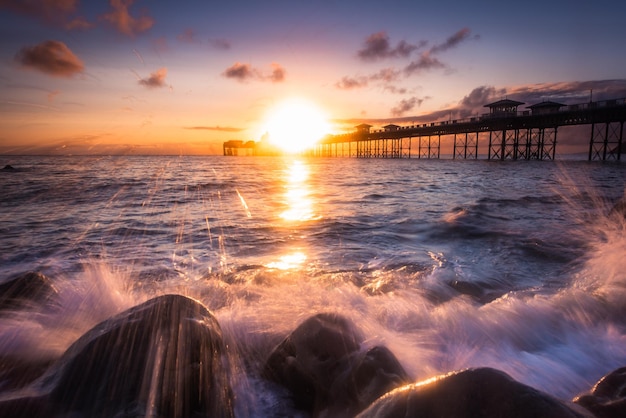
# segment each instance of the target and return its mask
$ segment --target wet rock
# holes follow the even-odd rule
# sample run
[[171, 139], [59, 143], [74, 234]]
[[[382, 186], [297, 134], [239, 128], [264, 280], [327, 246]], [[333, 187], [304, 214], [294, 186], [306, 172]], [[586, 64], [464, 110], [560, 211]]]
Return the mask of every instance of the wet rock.
[[617, 418], [626, 417], [626, 367], [622, 367], [602, 377], [589, 393], [575, 398], [574, 402], [593, 412], [598, 418]]
[[7, 164], [7, 166], [6, 164], [2, 170], [3, 171], [14, 171], [15, 169], [14, 167], [9, 164]]
[[538, 418], [560, 418], [591, 417], [587, 412], [572, 405], [571, 407], [537, 390], [516, 381], [503, 372], [488, 368], [478, 368], [457, 372], [398, 388], [380, 398], [358, 416], [358, 418], [400, 418], [405, 417], [436, 418], [443, 417], [466, 418], [492, 418], [496, 417], [519, 418], [533, 417]]
[[142, 416], [190, 417], [194, 416], [233, 417], [233, 402], [220, 327], [216, 320], [204, 306], [191, 299], [176, 294], [156, 298], [128, 310], [95, 326], [72, 345], [46, 374], [31, 386], [31, 391], [39, 389], [41, 397], [8, 400], [0, 403], [0, 416], [87, 416], [91, 417]]
[[364, 408], [379, 396], [391, 389], [407, 382], [408, 378], [403, 368], [390, 351], [383, 347], [375, 347], [365, 351], [361, 350], [362, 337], [353, 324], [344, 317], [334, 314], [318, 314], [304, 321], [282, 342], [271, 353], [265, 365], [264, 374], [267, 378], [288, 388], [292, 394], [296, 407], [309, 411], [315, 416], [330, 416], [334, 417], [351, 416]]
[[0, 284], [0, 310], [23, 308], [27, 305], [32, 304], [41, 304], [46, 303], [56, 297], [57, 291], [48, 277], [38, 272], [27, 272]]
[[44, 358], [33, 360], [26, 360], [9, 355], [0, 356], [0, 391], [11, 391], [25, 387], [44, 374], [53, 362], [53, 358]]

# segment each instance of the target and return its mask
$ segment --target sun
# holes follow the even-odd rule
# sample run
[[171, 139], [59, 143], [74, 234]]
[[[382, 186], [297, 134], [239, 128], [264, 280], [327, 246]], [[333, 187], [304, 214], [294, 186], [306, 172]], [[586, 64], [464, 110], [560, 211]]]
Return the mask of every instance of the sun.
[[330, 132], [330, 125], [324, 112], [315, 104], [307, 100], [300, 98], [292, 98], [281, 102], [271, 109], [266, 120], [265, 129], [268, 135], [268, 139], [270, 143], [287, 153], [298, 153], [311, 148], [317, 142]]

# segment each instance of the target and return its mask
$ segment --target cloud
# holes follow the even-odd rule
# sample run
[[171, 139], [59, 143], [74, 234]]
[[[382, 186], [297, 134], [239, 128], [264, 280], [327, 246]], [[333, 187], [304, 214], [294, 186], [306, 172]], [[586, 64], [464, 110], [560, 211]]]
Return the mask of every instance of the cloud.
[[348, 90], [360, 88], [364, 87], [368, 85], [368, 77], [351, 77], [345, 76], [339, 81], [334, 85], [339, 89]]
[[210, 131], [231, 132], [240, 132], [246, 129], [241, 128], [229, 127], [213, 126], [195, 126], [191, 127], [184, 127], [184, 129], [189, 130], [206, 130]]
[[47, 96], [48, 102], [53, 102], [56, 97], [57, 96], [61, 93], [59, 90], [55, 90], [50, 92], [49, 92]]
[[[430, 53], [434, 54], [438, 53], [443, 52], [457, 46], [457, 45], [466, 40], [469, 39], [471, 32], [469, 28], [463, 28], [448, 38], [444, 43], [434, 46], [430, 49]], [[473, 39], [478, 39], [479, 37], [477, 34]]]
[[417, 106], [420, 107], [423, 102], [425, 100], [417, 97], [413, 97], [409, 99], [402, 99], [399, 104], [395, 107], [391, 109], [391, 115], [398, 117], [403, 116], [407, 112], [411, 110]]
[[265, 77], [270, 81], [275, 83], [284, 81], [286, 75], [286, 71], [280, 64], [276, 63], [272, 63], [272, 71], [270, 75]]
[[93, 28], [95, 25], [84, 18], [82, 17], [77, 17], [64, 24], [64, 28], [68, 30], [85, 30]]
[[167, 68], [161, 68], [151, 73], [147, 79], [139, 79], [139, 84], [145, 86], [149, 88], [159, 88], [166, 87], [165, 80], [167, 73]]
[[391, 46], [387, 33], [383, 31], [371, 35], [365, 40], [365, 44], [363, 48], [357, 52], [359, 58], [365, 61], [375, 61], [381, 59], [403, 57], [408, 57], [412, 52], [421, 47], [423, 43], [419, 45], [414, 45], [402, 40], [394, 47]]
[[270, 81], [275, 83], [284, 81], [286, 76], [286, 70], [279, 63], [271, 63], [272, 69], [271, 73], [266, 75], [261, 71], [248, 64], [237, 62], [225, 70], [222, 74], [224, 77], [234, 79], [240, 82], [257, 81]]
[[393, 94], [406, 94], [408, 90], [405, 88], [401, 88], [391, 85], [387, 85], [383, 87], [384, 92], [385, 91], [387, 91]]
[[237, 62], [230, 67], [225, 70], [223, 74], [226, 78], [236, 79], [237, 81], [244, 82], [249, 80], [254, 79], [259, 77], [258, 70], [253, 69], [251, 65]]
[[[447, 38], [445, 42], [435, 45], [428, 49], [423, 51], [414, 59], [404, 66], [402, 70], [394, 68], [386, 68], [370, 75], [354, 77], [345, 76], [334, 85], [339, 89], [349, 90], [368, 86], [372, 82], [382, 82], [384, 89], [395, 93], [406, 92], [406, 89], [389, 86], [389, 83], [398, 81], [402, 76], [409, 77], [427, 71], [443, 69], [449, 69], [448, 65], [441, 61], [436, 55], [455, 47], [467, 40], [472, 38], [470, 28], [463, 28]], [[426, 47], [428, 41], [421, 41], [417, 44], [412, 44], [402, 40], [393, 47], [386, 32], [382, 31], [370, 35], [365, 41], [364, 47], [357, 51], [357, 56], [364, 61], [375, 61], [390, 58], [409, 58], [416, 52]], [[473, 39], [479, 39], [476, 34]]]
[[227, 50], [231, 48], [231, 43], [227, 40], [223, 38], [210, 38], [209, 41], [210, 45], [217, 49], [223, 50]]
[[419, 58], [415, 61], [413, 61], [404, 68], [404, 74], [408, 76], [428, 70], [445, 68], [447, 66], [427, 51], [422, 53]]
[[81, 73], [84, 69], [84, 64], [65, 44], [59, 41], [49, 40], [35, 46], [22, 48], [16, 55], [15, 58], [23, 67], [35, 69], [50, 75], [60, 77], [71, 77], [76, 74]]
[[366, 76], [361, 76], [353, 77], [345, 76], [338, 82], [334, 85], [339, 89], [347, 90], [365, 87], [371, 82], [381, 81], [387, 83], [396, 81], [401, 73], [393, 68], [384, 68], [373, 74]]
[[61, 27], [65, 29], [87, 29], [93, 27], [93, 24], [89, 22], [82, 17], [75, 15], [78, 9], [79, 0], [41, 0], [37, 1], [31, 0], [0, 0], [0, 8], [4, 8], [14, 12], [32, 17], [46, 24]]
[[374, 81], [383, 81], [388, 83], [391, 82], [396, 81], [401, 73], [397, 70], [392, 68], [385, 68], [369, 76], [369, 80]]
[[101, 18], [114, 26], [120, 32], [128, 36], [133, 36], [138, 33], [143, 32], [151, 28], [154, 24], [154, 19], [145, 15], [135, 18], [130, 15], [129, 9], [134, 0], [110, 0], [110, 4], [113, 9], [110, 13], [102, 15]]
[[192, 29], [188, 28], [182, 33], [177, 36], [176, 39], [182, 42], [187, 43], [196, 43], [194, 44], [200, 43], [200, 41], [196, 36], [196, 32]]

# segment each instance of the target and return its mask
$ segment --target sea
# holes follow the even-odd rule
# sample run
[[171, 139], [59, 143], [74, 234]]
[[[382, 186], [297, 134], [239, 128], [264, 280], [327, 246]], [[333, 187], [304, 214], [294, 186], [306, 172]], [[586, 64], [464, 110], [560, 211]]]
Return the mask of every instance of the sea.
[[14, 169], [0, 171], [0, 282], [33, 270], [50, 277], [61, 299], [54, 307], [32, 307], [0, 316], [0, 356], [27, 360], [60, 356], [76, 339], [100, 321], [158, 295], [173, 293], [189, 296], [205, 304], [220, 322], [233, 366], [233, 384], [239, 416], [270, 416], [272, 411], [288, 411], [283, 393], [261, 379], [259, 369], [272, 348], [304, 319], [321, 312], [339, 313], [353, 321], [365, 337], [365, 345], [386, 345], [415, 381], [470, 367], [487, 366], [504, 371], [517, 380], [565, 400], [589, 390], [598, 379], [626, 363], [626, 217], [613, 207], [626, 197], [626, 164], [565, 159], [553, 161], [517, 161], [268, 157], [174, 156], [3, 156], [0, 165], [10, 164]]

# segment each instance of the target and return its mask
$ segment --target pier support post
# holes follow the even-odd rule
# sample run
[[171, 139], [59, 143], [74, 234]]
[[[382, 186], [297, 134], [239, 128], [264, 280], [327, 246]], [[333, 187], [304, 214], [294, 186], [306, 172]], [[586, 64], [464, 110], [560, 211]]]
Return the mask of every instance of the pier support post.
[[589, 161], [598, 160], [604, 161], [609, 160], [619, 161], [621, 156], [623, 141], [623, 132], [624, 120], [618, 122], [596, 123], [592, 123], [591, 128], [591, 134], [589, 150]]
[[466, 159], [470, 158], [477, 159], [478, 149], [478, 132], [465, 132], [467, 133], [454, 134], [454, 142], [453, 159], [459, 158]]

